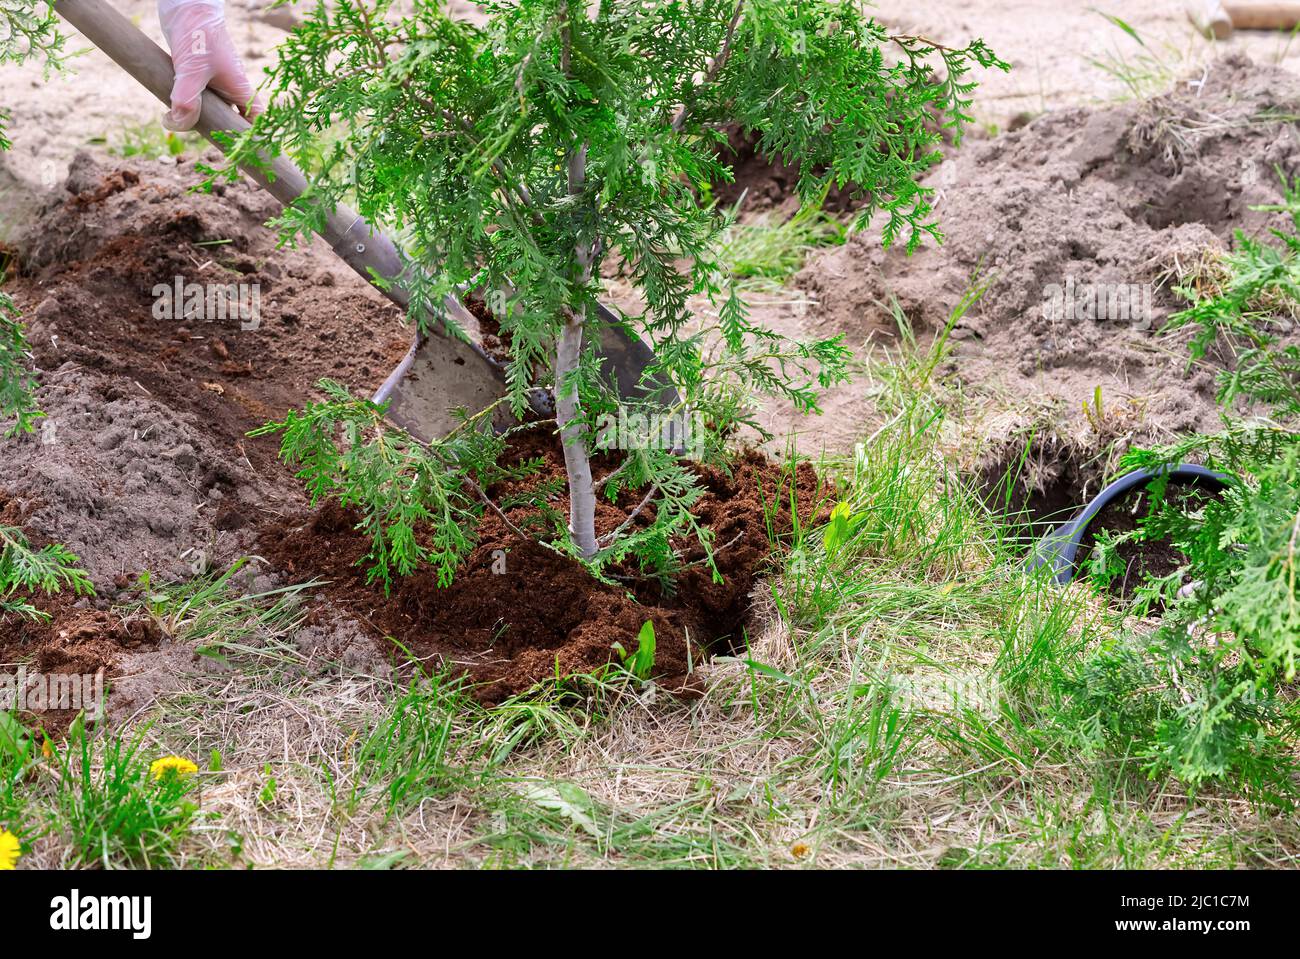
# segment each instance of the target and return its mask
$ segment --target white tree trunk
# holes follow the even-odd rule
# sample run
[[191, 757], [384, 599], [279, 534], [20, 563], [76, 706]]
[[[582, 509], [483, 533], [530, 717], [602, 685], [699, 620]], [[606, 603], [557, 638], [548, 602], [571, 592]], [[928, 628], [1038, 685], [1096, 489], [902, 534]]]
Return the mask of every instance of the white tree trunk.
[[570, 374], [577, 369], [582, 349], [584, 316], [580, 313], [567, 316], [558, 343], [556, 369], [556, 417], [562, 439], [570, 502], [569, 517], [569, 531], [583, 558], [590, 558], [598, 551], [594, 523], [595, 513], [595, 495], [584, 426], [578, 418], [579, 404], [576, 385], [567, 384]]
[[[556, 386], [556, 417], [562, 440], [570, 502], [569, 529], [573, 540], [583, 558], [590, 558], [598, 551], [595, 530], [595, 494], [586, 439], [586, 430], [579, 417], [579, 398], [576, 384], [570, 381], [570, 375], [577, 369], [581, 360], [586, 308], [584, 304], [566, 313], [558, 343], [555, 368]], [[581, 143], [570, 153], [567, 166], [568, 193], [575, 199], [585, 190], [587, 147]], [[591, 277], [594, 249], [579, 242], [574, 250], [579, 269], [579, 285], [585, 288]], [[562, 13], [562, 34], [561, 69], [567, 77], [571, 72], [571, 38], [566, 15]]]
[[[586, 440], [586, 429], [578, 418], [579, 400], [576, 385], [569, 382], [570, 374], [577, 370], [581, 358], [586, 311], [584, 304], [566, 314], [557, 348], [556, 373], [556, 416], [562, 439], [570, 501], [570, 533], [582, 556], [587, 559], [595, 555], [597, 548], [594, 524], [595, 512], [595, 495]], [[585, 185], [586, 149], [584, 144], [570, 155], [567, 172], [569, 192], [574, 196], [580, 195]], [[575, 251], [582, 287], [590, 281], [593, 250], [580, 243]]]

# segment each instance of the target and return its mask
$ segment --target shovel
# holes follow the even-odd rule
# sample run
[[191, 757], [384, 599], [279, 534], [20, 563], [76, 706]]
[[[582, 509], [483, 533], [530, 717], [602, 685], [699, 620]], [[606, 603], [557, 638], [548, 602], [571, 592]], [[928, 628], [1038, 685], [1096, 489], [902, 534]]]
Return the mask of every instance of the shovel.
[[[376, 403], [388, 403], [388, 418], [425, 443], [449, 433], [460, 421], [454, 411], [481, 412], [506, 394], [504, 369], [477, 344], [448, 333], [441, 317], [432, 314], [425, 333], [418, 332], [407, 354], [372, 397]], [[54, 10], [167, 106], [175, 73], [169, 56], [105, 0], [55, 0]], [[410, 293], [399, 284], [403, 266], [394, 242], [351, 209], [340, 205], [329, 215], [319, 234], [342, 260], [403, 310], [410, 307]], [[649, 399], [668, 407], [677, 401], [673, 387], [643, 376], [655, 354], [603, 305], [598, 312], [600, 334], [599, 351], [604, 376], [621, 397]], [[285, 206], [292, 204], [308, 187], [306, 176], [289, 158], [280, 155], [269, 164], [269, 174], [247, 166], [243, 171]], [[204, 90], [196, 130], [220, 148], [213, 134], [239, 135], [251, 125], [211, 90]], [[463, 329], [473, 320], [464, 306], [451, 296], [442, 304], [448, 318]], [[504, 428], [511, 419], [505, 403], [494, 416], [494, 424]], [[534, 393], [533, 406], [548, 414], [548, 400]], [[376, 276], [385, 281], [383, 286], [373, 283]]]

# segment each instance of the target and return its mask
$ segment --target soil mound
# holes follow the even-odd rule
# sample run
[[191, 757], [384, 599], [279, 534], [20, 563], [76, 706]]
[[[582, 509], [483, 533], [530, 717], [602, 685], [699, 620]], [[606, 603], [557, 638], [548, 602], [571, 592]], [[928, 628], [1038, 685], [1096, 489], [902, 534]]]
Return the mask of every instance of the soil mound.
[[[38, 398], [47, 415], [36, 434], [4, 442], [4, 485], [17, 499], [37, 501], [26, 521], [29, 535], [65, 543], [81, 557], [101, 596], [112, 598], [119, 583], [147, 570], [164, 579], [182, 578], [246, 551], [265, 513], [300, 495], [276, 460], [275, 443], [251, 441], [244, 433], [312, 397], [315, 380], [328, 375], [364, 392], [379, 383], [406, 348], [398, 311], [332, 259], [319, 242], [303, 250], [277, 250], [274, 235], [262, 226], [279, 208], [249, 184], [222, 186], [211, 194], [190, 192], [199, 177], [190, 167], [136, 160], [109, 167], [80, 153], [60, 194], [49, 201], [20, 245], [19, 277], [7, 286], [23, 312], [42, 387]], [[258, 295], [256, 320], [196, 318], [159, 308], [159, 288], [174, 289], [178, 278], [185, 284], [243, 284]]]
[[[1300, 112], [1300, 78], [1235, 56], [1212, 64], [1205, 75], [1150, 101], [1093, 109], [1072, 109], [1044, 114], [1015, 132], [965, 146], [930, 175], [945, 243], [923, 247], [909, 257], [900, 249], [880, 250], [879, 237], [867, 232], [811, 261], [798, 280], [819, 301], [811, 318], [816, 329], [885, 338], [896, 333], [887, 305], [894, 296], [919, 332], [940, 330], [972, 282], [987, 281], [988, 289], [956, 328], [953, 368], [965, 383], [1014, 398], [1060, 397], [1063, 414], [1085, 430], [1081, 405], [1100, 387], [1106, 400], [1122, 397], [1141, 412], [1131, 435], [1139, 440], [1214, 425], [1211, 371], [1188, 370], [1185, 344], [1157, 334], [1162, 322], [1180, 303], [1170, 288], [1170, 277], [1210, 249], [1230, 247], [1234, 228], [1258, 236], [1285, 216], [1252, 208], [1282, 201], [1278, 171], [1289, 178], [1300, 172], [1296, 117]], [[1109, 308], [1109, 296], [1134, 291], [1151, 304], [1139, 317]], [[1077, 309], [1064, 310], [1066, 287], [1078, 292]], [[1098, 296], [1092, 308], [1081, 305], [1089, 288]]]
[[[710, 653], [742, 647], [750, 610], [750, 595], [770, 556], [769, 528], [777, 537], [789, 532], [791, 494], [809, 522], [817, 501], [818, 478], [805, 463], [794, 475], [750, 451], [730, 474], [709, 470], [701, 474], [709, 491], [697, 509], [698, 520], [714, 534], [715, 561], [723, 581], [715, 582], [698, 543], [684, 552], [684, 566], [666, 591], [631, 568], [615, 571], [615, 585], [595, 582], [581, 564], [537, 542], [518, 538], [499, 517], [487, 513], [477, 531], [478, 543], [451, 586], [442, 590], [427, 573], [396, 581], [388, 597], [380, 586], [366, 584], [367, 538], [356, 530], [359, 515], [333, 504], [272, 529], [263, 544], [264, 553], [295, 578], [327, 577], [326, 594], [338, 605], [359, 612], [377, 638], [394, 640], [432, 669], [466, 673], [479, 700], [493, 703], [560, 676], [593, 673], [617, 658], [617, 648], [634, 653], [643, 623], [653, 621], [656, 635], [655, 680], [679, 694], [692, 690], [692, 670]], [[541, 428], [524, 435], [509, 455], [544, 461], [543, 470], [526, 484], [534, 488], [563, 477], [562, 449], [553, 435]], [[616, 528], [638, 504], [636, 496], [625, 496], [616, 504], [603, 503], [598, 514], [598, 534]], [[524, 507], [506, 511], [513, 525], [523, 525], [531, 509]], [[567, 496], [560, 494], [548, 504], [561, 515], [567, 515]]]
[[[252, 552], [260, 529], [280, 512], [304, 504], [299, 485], [278, 461], [275, 441], [248, 439], [245, 432], [312, 398], [316, 380], [330, 376], [364, 393], [378, 384], [404, 352], [410, 337], [397, 309], [346, 270], [318, 240], [300, 249], [277, 249], [276, 236], [262, 225], [279, 207], [249, 183], [220, 186], [212, 194], [190, 192], [201, 179], [189, 164], [132, 160], [103, 164], [81, 153], [62, 188], [48, 199], [21, 240], [6, 288], [22, 310], [40, 379], [39, 403], [47, 414], [34, 434], [1, 441], [0, 499], [6, 523], [21, 526], [34, 544], [65, 542], [80, 558], [96, 587], [95, 599], [38, 601], [54, 618], [50, 624], [0, 623], [0, 661], [53, 671], [98, 672], [114, 677], [110, 714], [118, 698], [143, 706], [189, 656], [161, 637], [151, 623], [106, 611], [146, 570], [159, 582], [183, 580]], [[158, 309], [158, 287], [174, 286], [178, 276], [185, 284], [242, 284], [259, 292], [257, 322], [200, 318]]]

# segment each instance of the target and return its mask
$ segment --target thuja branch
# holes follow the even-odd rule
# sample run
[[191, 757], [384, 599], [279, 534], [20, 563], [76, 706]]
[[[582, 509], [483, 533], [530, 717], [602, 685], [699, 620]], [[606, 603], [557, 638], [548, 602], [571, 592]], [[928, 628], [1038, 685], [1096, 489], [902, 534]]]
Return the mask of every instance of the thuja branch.
[[[677, 385], [686, 409], [708, 424], [698, 447], [710, 460], [727, 456], [727, 437], [758, 420], [753, 410], [765, 395], [788, 399], [805, 412], [818, 410], [818, 392], [842, 379], [848, 352], [835, 340], [792, 342], [753, 322], [717, 257], [725, 217], [706, 200], [714, 185], [732, 176], [716, 130], [729, 122], [752, 134], [762, 154], [799, 162], [799, 193], [814, 199], [835, 183], [856, 194], [860, 225], [881, 214], [885, 242], [939, 235], [920, 178], [940, 157], [935, 114], [956, 129], [967, 119], [971, 85], [963, 76], [972, 65], [1004, 67], [979, 40], [958, 50], [890, 36], [854, 6], [828, 0], [645, 0], [487, 2], [481, 27], [451, 20], [437, 0], [410, 0], [396, 19], [390, 0], [338, 0], [318, 6], [286, 40], [270, 80], [271, 105], [232, 153], [232, 165], [264, 151], [315, 151], [314, 203], [349, 200], [372, 222], [403, 228], [413, 311], [468, 289], [490, 302], [506, 349], [507, 400], [520, 415], [537, 388], [552, 390], [569, 494], [568, 526], [557, 545], [599, 567], [629, 557], [658, 574], [674, 567], [680, 537], [708, 538], [690, 513], [700, 494], [698, 475], [668, 449], [627, 453], [629, 466], [593, 486], [591, 455], [597, 420], [630, 401], [613, 393], [595, 349], [604, 332], [597, 302], [610, 265], [631, 281], [645, 309], [624, 320], [648, 339], [657, 357], [646, 375]], [[476, 428], [420, 451], [384, 432], [374, 409], [360, 412], [337, 397], [307, 420], [278, 423], [291, 456], [320, 457], [304, 478], [318, 492], [359, 506], [377, 543], [370, 559], [378, 577], [431, 565], [445, 582], [471, 538], [452, 529], [488, 511], [491, 464], [504, 448]], [[595, 497], [628, 494], [634, 516], [596, 539]], [[297, 206], [286, 211], [280, 224], [288, 235], [309, 230], [319, 214]], [[412, 543], [408, 530], [430, 521], [442, 529], [440, 545], [427, 551]], [[352, 421], [361, 434], [351, 447], [325, 445], [320, 438]], [[901, 63], [886, 62], [881, 50], [894, 42], [909, 51]]]
[[[699, 86], [706, 87], [710, 84], [726, 64], [730, 57], [735, 37], [737, 27], [740, 22], [744, 7], [745, 0], [739, 0], [728, 24], [721, 50], [711, 62], [706, 70]], [[683, 103], [672, 123], [672, 129], [679, 132], [684, 128], [689, 112], [689, 104]]]

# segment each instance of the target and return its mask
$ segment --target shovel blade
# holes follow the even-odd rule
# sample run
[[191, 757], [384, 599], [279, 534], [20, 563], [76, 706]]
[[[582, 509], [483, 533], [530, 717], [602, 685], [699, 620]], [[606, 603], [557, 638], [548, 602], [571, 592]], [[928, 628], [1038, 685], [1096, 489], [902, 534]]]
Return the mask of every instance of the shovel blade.
[[[460, 423], [455, 411], [462, 410], [471, 415], [487, 408], [505, 394], [505, 381], [500, 367], [473, 343], [439, 335], [417, 336], [406, 354], [373, 397], [375, 403], [388, 403], [388, 419], [417, 439], [426, 443], [446, 435]], [[508, 405], [502, 404], [494, 414], [495, 427], [503, 428], [511, 419]]]
[[[388, 419], [414, 437], [426, 443], [446, 435], [461, 422], [455, 411], [463, 410], [470, 415], [482, 411], [506, 394], [503, 368], [474, 343], [439, 334], [418, 335], [409, 350], [372, 398], [377, 403], [388, 402]], [[679, 395], [671, 385], [644, 375], [655, 359], [652, 349], [628, 330], [610, 310], [599, 307], [601, 337], [599, 348], [602, 372], [621, 398], [649, 401], [668, 409], [676, 404]], [[492, 413], [493, 426], [500, 431], [515, 422], [508, 404], [502, 404]], [[544, 415], [553, 415], [549, 397], [533, 391], [533, 406]], [[467, 317], [462, 306], [448, 302], [448, 309], [456, 313], [459, 320]]]

